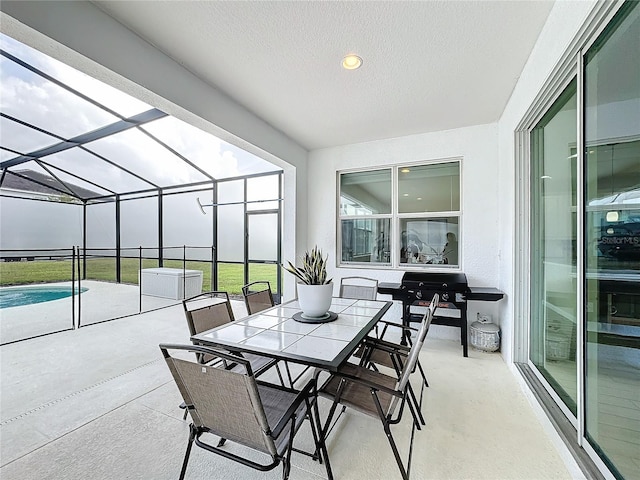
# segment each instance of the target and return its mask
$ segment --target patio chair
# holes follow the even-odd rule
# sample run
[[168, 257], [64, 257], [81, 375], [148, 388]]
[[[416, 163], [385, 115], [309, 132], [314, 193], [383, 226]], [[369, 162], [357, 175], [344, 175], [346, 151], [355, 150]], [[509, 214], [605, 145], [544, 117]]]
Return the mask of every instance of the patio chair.
[[242, 292], [247, 310], [248, 314], [251, 315], [257, 313], [275, 305], [269, 281], [256, 281], [242, 286]]
[[[347, 362], [340, 366], [337, 372], [330, 374], [328, 378], [318, 390], [318, 395], [328, 398], [333, 401], [321, 434], [326, 437], [332, 428], [331, 422], [339, 404], [380, 420], [394, 455], [403, 479], [409, 479], [414, 434], [416, 429], [420, 430], [422, 421], [420, 413], [422, 398], [422, 391], [418, 402], [412, 392], [409, 381], [411, 374], [415, 371], [418, 358], [432, 319], [431, 310], [428, 308], [416, 339], [410, 349], [402, 366], [399, 377], [387, 375], [370, 369], [362, 365], [355, 365]], [[391, 425], [401, 422], [405, 406], [410, 410], [412, 417], [412, 426], [407, 465], [404, 465], [391, 431]], [[376, 348], [387, 348], [377, 345]]]
[[[366, 357], [362, 360], [361, 364], [365, 364], [371, 368], [377, 369], [377, 366], [383, 366], [394, 370], [399, 377], [403, 368], [403, 364], [409, 353], [412, 342], [410, 334], [406, 336], [410, 345], [408, 346], [384, 340], [384, 333], [386, 333], [388, 327], [398, 328], [404, 331], [419, 333], [419, 329], [404, 326], [394, 322], [380, 321], [385, 324], [383, 329], [383, 333], [379, 339], [367, 338], [367, 345], [368, 351]], [[423, 322], [433, 319], [439, 300], [439, 295], [435, 293], [428, 308], [428, 316], [423, 317]], [[428, 387], [428, 382], [420, 361], [418, 360], [417, 365], [422, 377], [424, 384]]]
[[375, 300], [377, 296], [378, 280], [364, 277], [353, 276], [351, 277], [345, 277], [341, 279], [339, 294], [341, 298], [359, 299], [366, 300]]
[[[245, 285], [242, 288], [242, 292], [248, 314], [251, 315], [258, 313], [274, 306], [275, 304], [269, 281], [256, 281]], [[288, 363], [284, 362], [290, 386], [293, 387], [295, 381], [292, 377]]]
[[[340, 282], [339, 295], [342, 298], [365, 300], [376, 300], [377, 294], [378, 280], [365, 277], [355, 276], [343, 277]], [[355, 353], [357, 357], [362, 352], [360, 347]], [[378, 325], [375, 325], [376, 337], [378, 333]]]
[[[234, 321], [234, 316], [227, 291], [210, 291], [183, 300], [183, 305], [188, 326], [191, 336], [214, 328], [227, 323]], [[277, 360], [273, 358], [251, 354], [237, 354], [250, 361], [254, 374], [258, 376], [275, 366], [281, 384], [284, 384]], [[221, 361], [205, 355], [196, 353], [197, 361], [202, 364], [219, 364]], [[222, 368], [234, 369], [235, 365], [222, 362]], [[185, 408], [185, 404], [181, 404], [179, 408]], [[184, 417], [186, 419], [187, 411], [186, 409]]]
[[[314, 454], [294, 449], [324, 463], [329, 480], [333, 478], [326, 448], [318, 426], [320, 422], [315, 381], [311, 379], [300, 391], [257, 381], [251, 367], [250, 362], [233, 354], [221, 352], [207, 347], [184, 345], [159, 345], [162, 353], [191, 415], [192, 420], [187, 447], [179, 479], [184, 479], [193, 443], [206, 450], [258, 470], [269, 471], [283, 463], [283, 479], [288, 479], [290, 471], [290, 461], [294, 438], [305, 418], [309, 419], [315, 446]], [[198, 357], [212, 357], [222, 363], [233, 363], [240, 367], [237, 372], [200, 364], [169, 354], [173, 350], [194, 352]], [[271, 463], [262, 463], [224, 448], [226, 439], [271, 457]], [[222, 439], [216, 447], [202, 439], [214, 434]]]
[[[379, 365], [394, 370], [398, 379], [400, 379], [406, 362], [412, 348], [398, 343], [391, 342], [381, 339], [368, 337], [363, 346], [363, 352], [360, 365], [365, 366], [373, 370], [378, 371]], [[421, 335], [421, 331], [426, 328], [424, 332], [425, 337], [429, 328], [439, 301], [439, 295], [435, 294], [423, 318], [420, 329], [416, 329], [411, 327], [406, 327], [389, 321], [389, 326], [400, 328], [404, 331], [409, 331], [416, 332], [417, 336]], [[429, 386], [424, 370], [418, 357], [415, 367], [420, 373], [422, 381], [420, 389], [420, 401], [417, 400], [411, 384], [408, 385], [408, 392], [415, 405], [421, 405], [424, 388]], [[426, 425], [421, 408], [417, 408], [416, 413], [422, 425]], [[412, 345], [409, 334], [408, 336], [410, 345]]]

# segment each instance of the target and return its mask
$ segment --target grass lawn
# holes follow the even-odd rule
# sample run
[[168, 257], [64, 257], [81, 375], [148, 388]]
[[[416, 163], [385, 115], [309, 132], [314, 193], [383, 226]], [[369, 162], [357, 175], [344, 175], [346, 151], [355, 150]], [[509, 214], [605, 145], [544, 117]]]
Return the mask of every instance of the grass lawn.
[[[20, 285], [61, 281], [70, 281], [72, 277], [72, 266], [70, 260], [39, 260], [27, 262], [0, 262], [0, 286]], [[241, 295], [241, 288], [244, 283], [243, 265], [223, 263], [218, 263], [218, 290], [224, 290], [233, 295]], [[115, 259], [103, 258], [96, 258], [87, 260], [87, 279], [115, 282]], [[268, 264], [249, 264], [249, 281], [266, 280], [270, 282], [273, 290], [276, 291], [277, 271], [278, 265]], [[123, 258], [121, 264], [122, 283], [138, 284], [139, 260]], [[211, 266], [210, 262], [186, 261], [186, 269], [203, 270], [203, 291], [211, 291]], [[179, 260], [165, 260], [164, 267], [183, 268], [183, 262]], [[143, 260], [143, 268], [151, 268], [159, 266], [157, 260]]]

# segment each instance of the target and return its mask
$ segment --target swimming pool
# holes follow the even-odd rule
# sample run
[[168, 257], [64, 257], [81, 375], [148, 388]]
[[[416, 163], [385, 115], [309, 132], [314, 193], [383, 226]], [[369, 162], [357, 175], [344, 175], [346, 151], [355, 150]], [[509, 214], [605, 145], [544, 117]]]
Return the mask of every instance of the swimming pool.
[[[66, 298], [71, 296], [72, 292], [71, 287], [67, 286], [42, 286], [38, 287], [22, 287], [0, 288], [0, 309], [18, 306], [28, 305]], [[87, 288], [81, 288], [80, 293], [87, 291]], [[75, 292], [78, 293], [77, 287]]]

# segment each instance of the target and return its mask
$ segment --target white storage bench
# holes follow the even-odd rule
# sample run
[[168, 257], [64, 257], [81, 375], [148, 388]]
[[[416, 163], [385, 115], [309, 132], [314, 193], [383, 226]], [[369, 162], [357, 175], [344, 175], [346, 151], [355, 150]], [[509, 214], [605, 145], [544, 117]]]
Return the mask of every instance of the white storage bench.
[[203, 276], [203, 272], [199, 270], [186, 270], [175, 268], [161, 268], [150, 268], [139, 270], [139, 280], [143, 295], [147, 295], [180, 300], [200, 294], [202, 290]]

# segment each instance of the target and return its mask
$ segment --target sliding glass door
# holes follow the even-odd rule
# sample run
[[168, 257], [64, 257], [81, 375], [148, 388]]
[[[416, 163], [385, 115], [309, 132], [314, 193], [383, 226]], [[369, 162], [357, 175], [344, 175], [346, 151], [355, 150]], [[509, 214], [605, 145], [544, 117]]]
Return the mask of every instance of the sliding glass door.
[[532, 173], [531, 277], [530, 359], [571, 412], [576, 416], [577, 388], [576, 340], [577, 322], [577, 276], [576, 267], [577, 253], [576, 178], [577, 108], [576, 84], [575, 78], [532, 131], [531, 142]]
[[601, 34], [578, 58], [574, 77], [530, 130], [530, 283], [529, 363], [576, 429], [578, 443], [617, 478], [640, 479], [640, 2], [628, 1], [623, 4]]
[[586, 54], [584, 62], [585, 176], [585, 258], [586, 275], [585, 419], [586, 437], [610, 468], [625, 478], [640, 478], [640, 53], [640, 7], [635, 1], [635, 8], [628, 7], [620, 12]]

